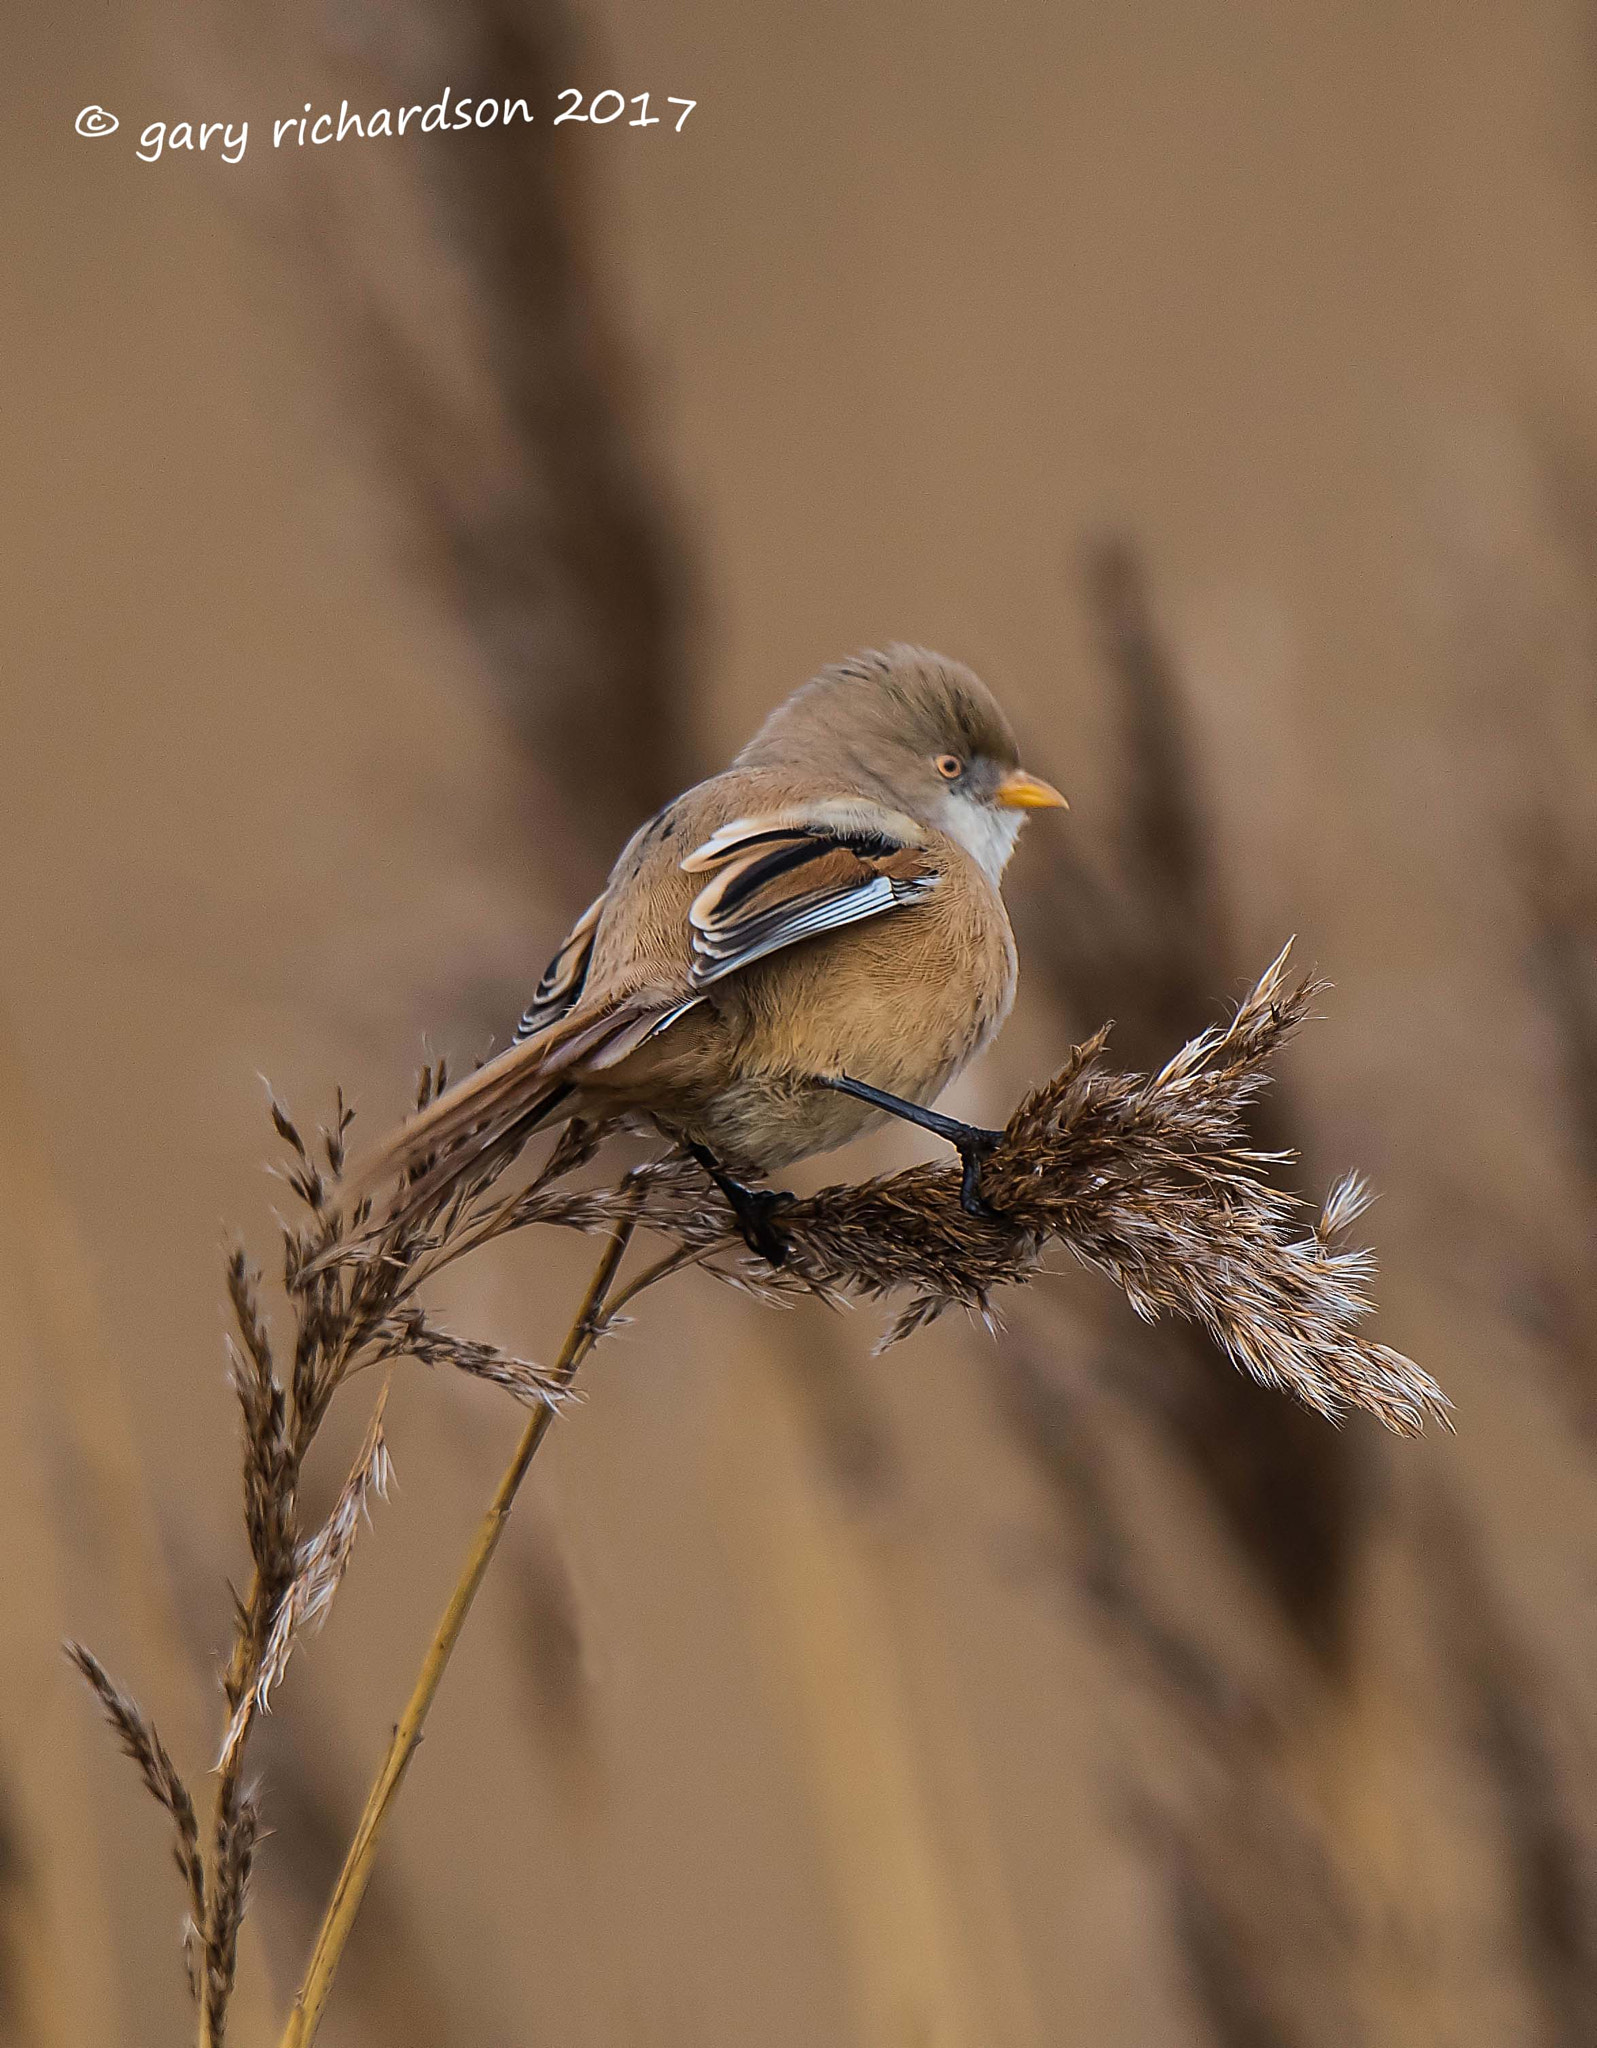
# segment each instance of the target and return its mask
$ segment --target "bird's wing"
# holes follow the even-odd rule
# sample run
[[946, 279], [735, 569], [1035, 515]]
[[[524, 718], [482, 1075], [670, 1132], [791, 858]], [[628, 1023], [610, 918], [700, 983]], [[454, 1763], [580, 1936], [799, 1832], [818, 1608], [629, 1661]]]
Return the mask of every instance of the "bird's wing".
[[613, 1067], [700, 1005], [709, 986], [775, 952], [814, 936], [901, 908], [927, 895], [939, 879], [925, 851], [861, 820], [858, 802], [816, 806], [795, 820], [793, 813], [745, 817], [718, 829], [679, 864], [688, 877], [708, 876], [687, 909], [691, 955], [686, 986], [661, 979], [608, 996], [587, 987], [599, 926], [610, 892], [589, 906], [549, 965], [510, 1047], [438, 1098], [391, 1139], [353, 1180], [350, 1192], [368, 1191], [383, 1173], [410, 1167], [438, 1148], [476, 1135], [466, 1153], [469, 1162], [506, 1133], [525, 1132], [581, 1078]]
[[715, 833], [680, 864], [685, 872], [712, 876], [691, 904], [692, 986], [702, 989], [793, 943], [915, 903], [937, 885], [937, 875], [922, 851], [880, 833], [845, 830], [827, 823], [796, 824], [755, 817], [741, 819]]
[[539, 1032], [570, 1010], [581, 995], [591, 963], [596, 930], [609, 896], [608, 888], [585, 910], [547, 966], [531, 1000], [521, 1017], [511, 1042], [516, 1045]]

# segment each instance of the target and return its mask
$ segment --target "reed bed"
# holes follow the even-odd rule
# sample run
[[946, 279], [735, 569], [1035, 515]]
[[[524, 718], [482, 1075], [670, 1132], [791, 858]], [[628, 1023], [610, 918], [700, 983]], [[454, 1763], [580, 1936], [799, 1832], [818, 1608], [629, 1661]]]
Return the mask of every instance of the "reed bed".
[[[1237, 1367], [1331, 1420], [1356, 1407], [1402, 1434], [1448, 1418], [1446, 1397], [1411, 1359], [1369, 1338], [1371, 1255], [1344, 1242], [1368, 1195], [1354, 1175], [1340, 1181], [1316, 1217], [1266, 1177], [1286, 1155], [1257, 1148], [1244, 1120], [1277, 1051], [1306, 1018], [1320, 985], [1289, 978], [1285, 948], [1226, 1022], [1196, 1035], [1155, 1074], [1116, 1071], [1102, 1029], [1017, 1108], [981, 1171], [987, 1217], [962, 1208], [958, 1166], [923, 1166], [796, 1200], [780, 1212], [789, 1255], [775, 1268], [746, 1250], [723, 1198], [694, 1161], [675, 1149], [608, 1186], [578, 1183], [610, 1132], [573, 1123], [529, 1183], [505, 1189], [511, 1159], [490, 1155], [453, 1183], [438, 1156], [416, 1162], [384, 1208], [340, 1199], [351, 1116], [343, 1101], [312, 1143], [275, 1099], [270, 1107], [297, 1210], [281, 1232], [281, 1289], [290, 1331], [280, 1344], [262, 1304], [262, 1281], [240, 1246], [227, 1257], [231, 1379], [241, 1408], [243, 1520], [253, 1569], [221, 1683], [226, 1711], [206, 1819], [150, 1720], [81, 1644], [67, 1648], [169, 1824], [185, 1897], [183, 1948], [201, 2048], [224, 2042], [261, 1815], [261, 1791], [245, 1778], [251, 1735], [300, 1642], [325, 1620], [389, 1465], [384, 1423], [390, 1375], [406, 1357], [494, 1383], [531, 1411], [515, 1454], [489, 1503], [370, 1794], [314, 1944], [281, 2048], [309, 2048], [430, 1706], [527, 1471], [584, 1358], [647, 1288], [696, 1267], [768, 1301], [904, 1298], [883, 1342], [896, 1342], [955, 1305], [993, 1322], [997, 1290], [1030, 1282], [1055, 1243], [1120, 1286], [1139, 1317], [1181, 1316], [1203, 1327]], [[606, 1246], [557, 1360], [545, 1367], [439, 1327], [419, 1296], [439, 1270], [532, 1225], [603, 1233]], [[321, 1526], [305, 1528], [300, 1480], [332, 1401], [354, 1383], [376, 1389], [359, 1452]], [[619, 1270], [637, 1232], [660, 1238], [665, 1248], [622, 1285]], [[423, 1070], [418, 1108], [447, 1085], [442, 1064]]]

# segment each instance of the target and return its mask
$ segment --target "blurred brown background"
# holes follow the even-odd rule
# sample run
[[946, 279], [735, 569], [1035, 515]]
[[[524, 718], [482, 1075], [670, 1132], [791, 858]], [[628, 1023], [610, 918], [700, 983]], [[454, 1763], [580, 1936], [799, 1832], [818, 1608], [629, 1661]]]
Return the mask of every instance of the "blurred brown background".
[[[272, 1249], [261, 1070], [310, 1118], [349, 1086], [368, 1138], [400, 1111], [424, 1038], [467, 1059], [505, 1028], [624, 834], [827, 657], [904, 636], [974, 662], [1075, 807], [1029, 832], [1009, 887], [1022, 940], [1022, 1007], [956, 1105], [992, 1120], [1106, 1015], [1125, 1060], [1162, 1060], [1292, 933], [1336, 986], [1265, 1113], [1315, 1191], [1353, 1163], [1376, 1179], [1382, 1335], [1429, 1366], [1457, 1402], [1457, 1438], [1399, 1444], [1358, 1419], [1339, 1434], [1248, 1384], [1180, 1329], [1144, 1332], [1108, 1287], [1064, 1274], [1010, 1303], [998, 1341], [952, 1320], [873, 1361], [879, 1314], [762, 1313], [693, 1278], [649, 1299], [541, 1460], [429, 1729], [321, 2038], [330, 2044], [823, 2048], [1314, 2048], [1597, 2043], [1597, 1287], [1590, 1267], [1597, 1206], [1597, 29], [1586, 6], [1089, 5], [733, 7], [724, 0], [334, 0], [239, 15], [65, 5], [9, 20], [0, 159], [6, 201], [0, 953], [0, 2040], [173, 2042], [188, 2030], [165, 1831], [57, 1652], [67, 1630], [93, 1642], [203, 1777], [242, 1539], [219, 1288], [225, 1225]], [[519, 1418], [504, 1403], [408, 1368], [394, 1414], [397, 1490], [361, 1547], [327, 1633], [296, 1660], [262, 1748], [269, 1827], [233, 2040], [269, 2042], [366, 1782]], [[537, 1242], [461, 1277], [455, 1325], [547, 1356], [580, 1286], [585, 1247]], [[526, 92], [535, 128], [271, 151], [274, 115], [427, 101]], [[549, 124], [564, 85], [696, 98], [685, 131]], [[145, 121], [246, 118], [245, 161], [133, 155]], [[123, 119], [108, 141], [72, 133], [91, 100]], [[826, 1165], [852, 1174], [910, 1153], [887, 1142]], [[352, 1396], [322, 1485], [364, 1420]]]

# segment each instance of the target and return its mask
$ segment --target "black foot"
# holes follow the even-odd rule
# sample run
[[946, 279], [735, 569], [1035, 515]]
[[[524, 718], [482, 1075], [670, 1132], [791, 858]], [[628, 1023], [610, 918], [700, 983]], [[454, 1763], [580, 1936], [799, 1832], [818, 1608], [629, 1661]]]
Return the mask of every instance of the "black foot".
[[796, 1199], [790, 1192], [750, 1188], [727, 1173], [707, 1148], [690, 1143], [686, 1148], [712, 1179], [729, 1204], [740, 1231], [751, 1250], [774, 1267], [785, 1265], [789, 1252], [789, 1242], [774, 1219]]
[[1002, 1140], [1004, 1133], [967, 1126], [969, 1135], [953, 1140], [963, 1161], [960, 1194], [961, 1208], [971, 1217], [990, 1222], [1004, 1221], [1002, 1213], [991, 1206], [981, 1194], [979, 1184], [982, 1165]]
[[851, 1095], [948, 1141], [959, 1151], [963, 1164], [960, 1195], [962, 1209], [970, 1216], [990, 1222], [1002, 1222], [1004, 1217], [981, 1197], [979, 1182], [981, 1165], [1003, 1140], [1004, 1133], [967, 1124], [844, 1076], [820, 1077], [822, 1084]]

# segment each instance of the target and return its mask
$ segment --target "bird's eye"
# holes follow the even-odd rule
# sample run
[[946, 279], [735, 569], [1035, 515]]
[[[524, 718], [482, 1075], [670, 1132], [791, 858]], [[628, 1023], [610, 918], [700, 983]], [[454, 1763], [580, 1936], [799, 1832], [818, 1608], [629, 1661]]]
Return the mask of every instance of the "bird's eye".
[[963, 773], [965, 764], [959, 756], [952, 754], [942, 754], [935, 758], [934, 765], [940, 776], [949, 781], [957, 780]]

